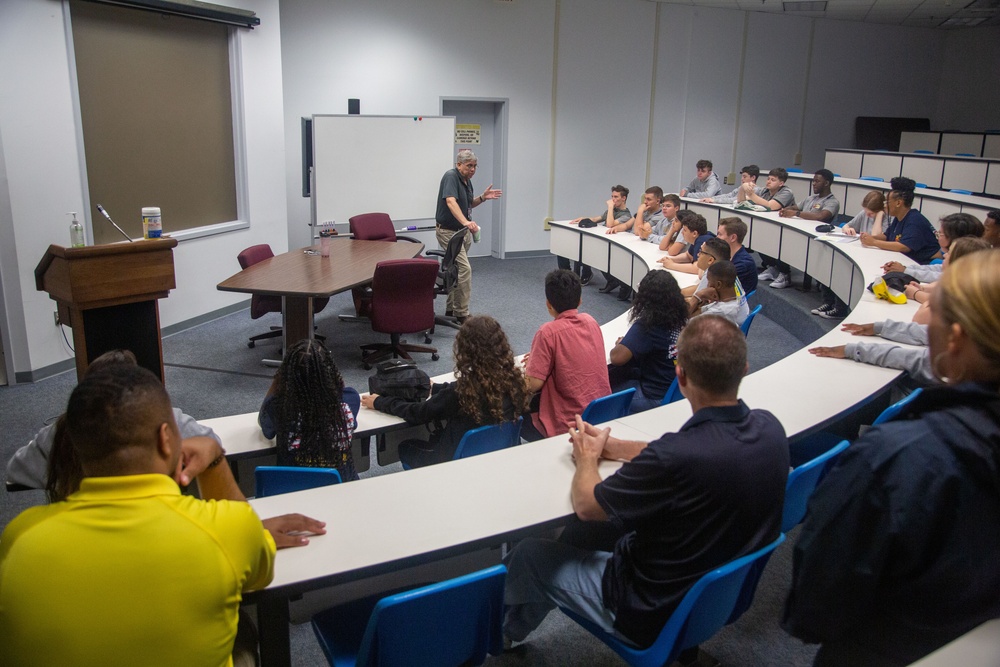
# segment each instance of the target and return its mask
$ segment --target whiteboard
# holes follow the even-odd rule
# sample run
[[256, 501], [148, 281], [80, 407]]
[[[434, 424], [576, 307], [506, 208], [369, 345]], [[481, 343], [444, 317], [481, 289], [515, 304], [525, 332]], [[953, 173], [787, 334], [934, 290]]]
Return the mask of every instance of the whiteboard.
[[313, 148], [312, 197], [313, 223], [321, 224], [330, 221], [345, 223], [353, 215], [376, 211], [387, 212], [394, 221], [435, 218], [436, 199], [442, 175], [455, 166], [455, 117], [374, 116], [354, 115], [314, 115], [312, 126]]

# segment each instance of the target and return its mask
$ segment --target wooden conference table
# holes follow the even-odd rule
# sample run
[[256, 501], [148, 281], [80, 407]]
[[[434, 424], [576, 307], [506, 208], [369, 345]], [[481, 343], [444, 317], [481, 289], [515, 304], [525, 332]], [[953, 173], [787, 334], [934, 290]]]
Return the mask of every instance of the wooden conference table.
[[[312, 538], [306, 548], [281, 550], [277, 556], [274, 580], [266, 589], [248, 594], [246, 600], [257, 604], [263, 665], [289, 665], [289, 601], [306, 592], [500, 544], [564, 523], [573, 513], [568, 487], [574, 471], [570, 444], [564, 435], [481, 456], [334, 486], [252, 500], [256, 512], [263, 517], [301, 511], [327, 523], [328, 534]], [[750, 406], [774, 412], [792, 439], [820, 428], [885, 392], [901, 373], [895, 370], [812, 356], [804, 349], [746, 377], [739, 394]], [[886, 261], [908, 261], [900, 254], [822, 239], [814, 230], [815, 223], [763, 213], [740, 213], [752, 228], [753, 244], [801, 269], [806, 263], [815, 277], [829, 283], [854, 308], [847, 322], [867, 322], [889, 318], [909, 321], [916, 309], [914, 304], [896, 305], [878, 301], [864, 289], [864, 281], [874, 277]], [[584, 260], [636, 287], [646, 271], [659, 269], [655, 259], [663, 255], [654, 245], [627, 233], [613, 235], [556, 222], [551, 239], [553, 253]], [[691, 415], [689, 402], [682, 401], [608, 423], [616, 437], [648, 441], [680, 428]], [[815, 342], [828, 347], [858, 340], [836, 328]], [[734, 214], [731, 208], [716, 205], [710, 214], [709, 229], [714, 229], [719, 218]], [[621, 464], [603, 460], [599, 471], [606, 478]], [[695, 277], [676, 273], [682, 285]], [[703, 209], [707, 206], [684, 200], [689, 207]], [[628, 326], [621, 317], [610, 326]]]
[[217, 290], [276, 296], [282, 297], [283, 329], [283, 349], [300, 339], [313, 339], [313, 299], [331, 296], [371, 281], [377, 264], [386, 260], [414, 258], [423, 251], [423, 243], [400, 243], [346, 239], [331, 239], [329, 257], [320, 256], [318, 246], [297, 249], [273, 257], [253, 265], [218, 284]]

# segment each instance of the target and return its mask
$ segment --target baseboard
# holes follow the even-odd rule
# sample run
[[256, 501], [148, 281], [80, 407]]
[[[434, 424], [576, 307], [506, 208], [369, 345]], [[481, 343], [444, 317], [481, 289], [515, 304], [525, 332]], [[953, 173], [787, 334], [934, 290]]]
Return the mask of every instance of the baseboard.
[[530, 251], [521, 251], [511, 252], [509, 251], [505, 253], [504, 259], [511, 259], [534, 258], [542, 257], [552, 255], [548, 250], [532, 250]]

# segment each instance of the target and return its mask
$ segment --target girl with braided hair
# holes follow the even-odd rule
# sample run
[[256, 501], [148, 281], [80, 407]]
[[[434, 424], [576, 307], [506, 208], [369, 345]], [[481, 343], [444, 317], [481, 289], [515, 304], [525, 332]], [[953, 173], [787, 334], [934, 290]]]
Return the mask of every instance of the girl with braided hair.
[[471, 316], [459, 330], [454, 344], [455, 382], [432, 385], [432, 392], [428, 400], [414, 403], [398, 398], [367, 394], [362, 399], [363, 406], [398, 416], [411, 424], [430, 424], [447, 420], [447, 425], [432, 434], [429, 440], [409, 439], [399, 444], [400, 459], [408, 468], [419, 467], [451, 460], [462, 437], [467, 431], [482, 426], [515, 420], [526, 411], [529, 398], [523, 373], [515, 363], [508, 339], [497, 321], [492, 316]]
[[277, 465], [336, 468], [345, 482], [358, 479], [352, 456], [351, 441], [356, 425], [356, 415], [360, 405], [360, 396], [354, 388], [346, 387], [330, 351], [318, 340], [302, 340], [289, 347], [261, 407], [258, 420], [265, 437], [276, 438]]

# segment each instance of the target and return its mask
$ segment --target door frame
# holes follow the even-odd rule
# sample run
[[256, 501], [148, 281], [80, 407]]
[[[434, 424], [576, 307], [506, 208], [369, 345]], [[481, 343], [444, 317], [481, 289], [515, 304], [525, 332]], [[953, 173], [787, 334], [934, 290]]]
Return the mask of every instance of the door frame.
[[[494, 154], [493, 165], [494, 181], [499, 174], [501, 186], [505, 188], [507, 183], [507, 157], [509, 102], [509, 98], [498, 97], [452, 96], [439, 96], [439, 115], [445, 115], [444, 106], [446, 102], [480, 102], [493, 104], [495, 112], [494, 121]], [[495, 209], [491, 212], [493, 219], [493, 228], [491, 242], [492, 246], [491, 255], [504, 260], [506, 247], [506, 192], [503, 197], [493, 203]]]

